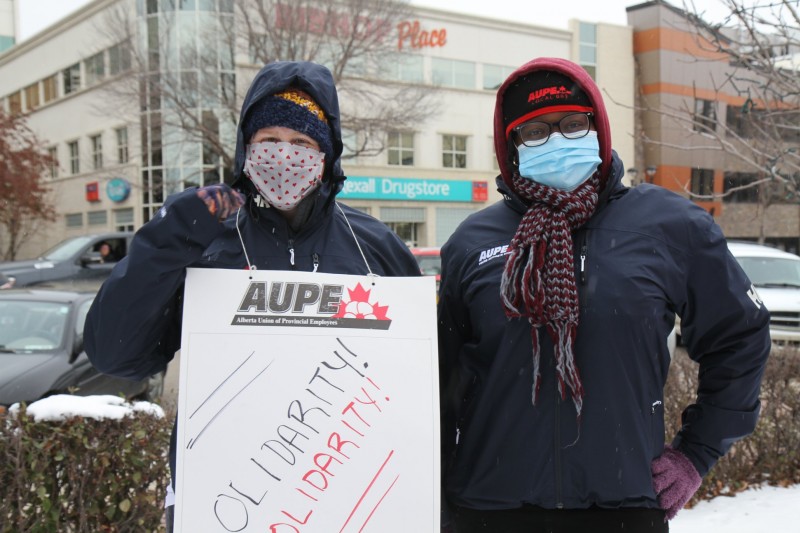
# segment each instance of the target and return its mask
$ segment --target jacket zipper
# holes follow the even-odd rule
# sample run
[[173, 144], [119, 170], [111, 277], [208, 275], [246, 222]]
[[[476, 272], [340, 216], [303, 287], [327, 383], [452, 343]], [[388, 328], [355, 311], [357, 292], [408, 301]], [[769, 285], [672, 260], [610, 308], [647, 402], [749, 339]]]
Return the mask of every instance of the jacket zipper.
[[584, 308], [586, 303], [586, 292], [585, 288], [586, 282], [586, 265], [588, 254], [588, 231], [584, 231], [581, 235], [581, 245], [579, 258], [580, 262], [579, 273], [580, 283], [583, 290], [580, 290], [580, 295], [579, 304], [581, 308]]
[[295, 268], [295, 255], [294, 246], [293, 247], [294, 240], [293, 239], [289, 239], [287, 244], [289, 253], [290, 255], [290, 264], [293, 271]]
[[315, 251], [312, 256], [313, 264], [313, 268], [312, 272], [317, 272], [319, 265], [319, 256]]
[[555, 421], [554, 434], [555, 458], [554, 462], [555, 470], [555, 483], [556, 509], [563, 509], [563, 499], [562, 490], [563, 481], [562, 478], [561, 453], [560, 424], [560, 408], [561, 400], [558, 389], [556, 384], [555, 391], [556, 398]]

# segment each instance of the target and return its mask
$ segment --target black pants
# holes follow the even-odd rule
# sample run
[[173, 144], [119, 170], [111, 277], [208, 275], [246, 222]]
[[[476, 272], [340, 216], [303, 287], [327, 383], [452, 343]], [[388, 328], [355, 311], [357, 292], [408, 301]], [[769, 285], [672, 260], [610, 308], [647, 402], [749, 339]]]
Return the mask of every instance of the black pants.
[[455, 523], [455, 533], [669, 533], [668, 523], [664, 521], [664, 511], [649, 509], [604, 509], [593, 507], [588, 509], [550, 510], [532, 506], [525, 506], [519, 509], [507, 510], [481, 511], [458, 507], [451, 507], [452, 517]]

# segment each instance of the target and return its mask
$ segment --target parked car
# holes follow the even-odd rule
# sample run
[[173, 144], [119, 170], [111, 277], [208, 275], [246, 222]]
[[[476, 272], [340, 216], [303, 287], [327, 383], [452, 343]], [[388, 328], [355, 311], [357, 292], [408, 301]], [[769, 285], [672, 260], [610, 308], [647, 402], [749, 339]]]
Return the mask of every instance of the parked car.
[[436, 277], [437, 291], [439, 285], [441, 274], [441, 268], [440, 247], [421, 247], [419, 248], [411, 248], [411, 252], [415, 256], [420, 267], [421, 273], [424, 275], [432, 275]]
[[100, 394], [124, 395], [128, 399], [138, 398], [153, 401], [158, 399], [163, 391], [164, 373], [141, 381], [129, 381], [100, 374], [91, 364], [83, 348], [83, 331], [86, 315], [97, 291], [96, 285], [93, 289], [73, 291], [35, 288], [7, 290], [0, 292], [0, 414], [12, 403], [23, 402], [29, 403], [54, 394], [74, 394], [82, 396]]
[[774, 248], [751, 243], [729, 242], [728, 247], [754, 285], [758, 296], [764, 303], [770, 314], [770, 333], [773, 342], [800, 342], [800, 256]]
[[15, 278], [7, 276], [2, 272], [0, 272], [0, 289], [9, 289], [13, 287], [15, 283]]
[[[27, 260], [0, 263], [0, 271], [5, 277], [14, 279], [13, 287], [24, 287], [52, 281], [65, 280], [103, 280], [108, 277], [113, 266], [126, 255], [133, 236], [133, 232], [114, 232], [75, 237], [64, 240], [43, 254], [39, 258]], [[109, 252], [104, 258], [101, 249]]]

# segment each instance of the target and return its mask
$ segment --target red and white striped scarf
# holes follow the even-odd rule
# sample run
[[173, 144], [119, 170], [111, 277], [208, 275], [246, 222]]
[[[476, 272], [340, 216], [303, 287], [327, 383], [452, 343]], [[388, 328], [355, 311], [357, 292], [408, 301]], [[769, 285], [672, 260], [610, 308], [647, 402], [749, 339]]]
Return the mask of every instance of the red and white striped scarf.
[[533, 348], [533, 375], [532, 402], [535, 406], [540, 384], [540, 357], [539, 328], [544, 325], [554, 344], [558, 384], [562, 399], [566, 398], [565, 384], [569, 389], [580, 419], [583, 400], [583, 389], [574, 354], [574, 348], [580, 311], [575, 277], [572, 232], [586, 223], [595, 211], [598, 201], [600, 182], [597, 173], [573, 191], [564, 191], [542, 185], [515, 174], [512, 179], [515, 191], [522, 198], [530, 202], [530, 206], [522, 218], [510, 245], [501, 283], [501, 296], [506, 315], [510, 318], [527, 318], [530, 323]]

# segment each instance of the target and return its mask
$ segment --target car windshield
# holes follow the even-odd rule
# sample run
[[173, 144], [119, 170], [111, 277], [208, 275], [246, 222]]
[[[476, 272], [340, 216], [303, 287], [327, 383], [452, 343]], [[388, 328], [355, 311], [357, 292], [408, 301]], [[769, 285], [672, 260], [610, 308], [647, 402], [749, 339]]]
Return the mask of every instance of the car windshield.
[[441, 273], [441, 260], [440, 256], [432, 255], [427, 256], [417, 256], [417, 260], [419, 264], [421, 271], [423, 275], [437, 275]]
[[62, 261], [68, 259], [73, 256], [84, 247], [92, 240], [92, 237], [82, 236], [66, 240], [45, 252], [40, 258], [51, 261]]
[[764, 257], [737, 257], [737, 259], [753, 284], [757, 287], [800, 287], [800, 260], [784, 258]]
[[69, 305], [60, 303], [18, 300], [0, 300], [0, 352], [25, 352], [53, 350], [60, 345], [64, 337], [69, 311]]

